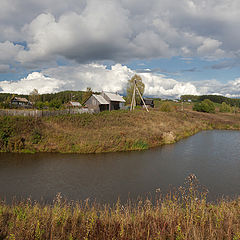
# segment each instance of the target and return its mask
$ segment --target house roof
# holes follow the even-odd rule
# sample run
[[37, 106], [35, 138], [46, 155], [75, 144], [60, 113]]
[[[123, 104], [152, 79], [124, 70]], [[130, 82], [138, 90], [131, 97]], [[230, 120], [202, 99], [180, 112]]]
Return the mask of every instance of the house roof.
[[125, 102], [125, 101], [122, 96], [121, 96], [117, 93], [103, 92], [110, 100], [110, 101]]
[[29, 101], [25, 98], [18, 97], [14, 97], [13, 101], [14, 100], [16, 101], [28, 103]]
[[80, 107], [82, 105], [78, 102], [71, 101], [69, 102], [72, 106], [76, 107]]
[[92, 94], [93, 98], [94, 96], [96, 100], [101, 104], [110, 104], [100, 95]]

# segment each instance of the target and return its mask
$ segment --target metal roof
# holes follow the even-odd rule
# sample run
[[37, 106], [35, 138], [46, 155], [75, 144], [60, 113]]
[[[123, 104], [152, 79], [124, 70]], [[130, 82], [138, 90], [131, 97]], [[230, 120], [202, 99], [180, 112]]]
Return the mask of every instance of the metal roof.
[[110, 104], [100, 95], [92, 94], [93, 97], [95, 97], [97, 101], [101, 104]]
[[71, 105], [76, 107], [80, 107], [82, 105], [78, 102], [76, 102], [70, 101], [70, 103]]
[[125, 101], [122, 96], [121, 96], [117, 93], [103, 92], [110, 100], [111, 101], [125, 102]]

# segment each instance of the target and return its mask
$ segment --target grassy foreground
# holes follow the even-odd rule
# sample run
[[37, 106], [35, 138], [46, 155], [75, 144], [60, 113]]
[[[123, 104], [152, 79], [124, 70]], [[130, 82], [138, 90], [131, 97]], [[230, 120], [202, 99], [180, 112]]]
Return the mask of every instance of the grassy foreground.
[[231, 201], [221, 200], [215, 204], [206, 202], [206, 192], [199, 193], [194, 174], [187, 178], [187, 187], [182, 187], [174, 194], [170, 194], [165, 197], [158, 196], [154, 204], [148, 199], [134, 203], [129, 202], [123, 206], [119, 201], [114, 206], [93, 204], [89, 204], [88, 201], [79, 203], [62, 201], [61, 196], [57, 197], [53, 205], [42, 205], [29, 201], [7, 205], [0, 202], [0, 239], [21, 240], [19, 239], [30, 240], [36, 239], [41, 240], [53, 240], [100, 239], [98, 240], [113, 239], [134, 239], [138, 240], [143, 239], [178, 239], [176, 240], [185, 239], [232, 239], [236, 240], [240, 239], [240, 198]]
[[139, 150], [146, 149], [168, 143], [173, 143], [185, 137], [192, 135], [200, 130], [215, 129], [240, 129], [240, 114], [224, 113], [219, 113], [213, 114], [194, 112], [189, 110], [169, 112], [162, 112], [158, 110], [152, 110], [148, 113], [142, 110], [137, 110], [133, 112], [122, 111], [103, 112], [99, 114], [64, 115], [62, 116], [37, 118], [29, 117], [0, 117], [0, 152], [50, 152], [73, 153], [90, 153]]

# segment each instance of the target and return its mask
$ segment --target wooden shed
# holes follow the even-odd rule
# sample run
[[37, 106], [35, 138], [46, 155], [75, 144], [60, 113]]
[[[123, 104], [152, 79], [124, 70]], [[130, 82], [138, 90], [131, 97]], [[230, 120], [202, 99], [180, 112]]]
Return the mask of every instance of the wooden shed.
[[109, 110], [109, 103], [104, 99], [102, 95], [100, 95], [92, 94], [91, 97], [88, 98], [85, 102], [85, 107], [86, 105], [89, 109], [93, 109], [96, 112], [104, 111], [105, 110]]
[[[143, 99], [147, 107], [150, 108], [148, 107], [154, 108], [154, 100], [152, 99], [145, 99], [147, 98]], [[144, 106], [143, 101], [142, 103], [142, 99], [140, 104], [142, 105], [140, 106]]]
[[82, 106], [79, 102], [71, 101], [67, 103], [66, 106], [70, 108], [80, 108]]
[[125, 104], [125, 101], [122, 96], [121, 97], [118, 93], [102, 92], [101, 95], [109, 104], [109, 111], [114, 110], [124, 109], [123, 108]]

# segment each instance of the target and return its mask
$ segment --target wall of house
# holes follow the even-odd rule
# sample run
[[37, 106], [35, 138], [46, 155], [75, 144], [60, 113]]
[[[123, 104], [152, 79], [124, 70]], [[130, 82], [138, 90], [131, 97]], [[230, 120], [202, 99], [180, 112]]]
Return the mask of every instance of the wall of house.
[[85, 107], [86, 105], [89, 109], [93, 109], [94, 111], [98, 111], [99, 113], [100, 109], [99, 107], [99, 103], [92, 95], [85, 103]]
[[125, 103], [124, 102], [120, 102], [119, 105], [120, 109], [124, 109], [125, 105]]

